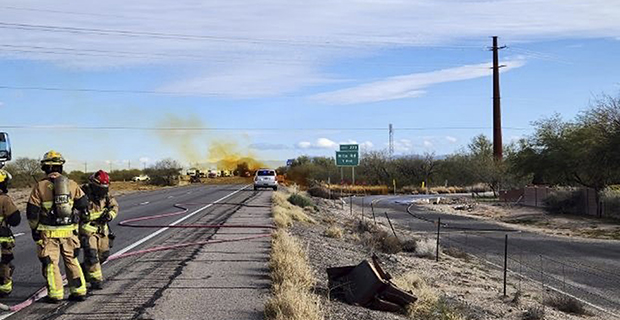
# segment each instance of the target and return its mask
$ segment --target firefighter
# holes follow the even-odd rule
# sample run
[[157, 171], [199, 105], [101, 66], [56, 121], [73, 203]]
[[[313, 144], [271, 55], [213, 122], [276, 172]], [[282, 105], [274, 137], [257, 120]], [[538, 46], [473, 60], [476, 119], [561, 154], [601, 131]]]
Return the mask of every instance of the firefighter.
[[14, 258], [13, 251], [15, 244], [15, 239], [11, 231], [10, 226], [17, 226], [21, 221], [20, 213], [10, 197], [7, 195], [8, 191], [8, 187], [11, 177], [9, 173], [0, 168], [0, 244], [1, 248], [0, 269], [0, 297], [7, 297], [12, 291], [12, 275], [15, 268], [11, 262]]
[[52, 150], [46, 153], [41, 161], [41, 169], [46, 173], [46, 177], [39, 181], [32, 190], [27, 206], [27, 218], [32, 231], [32, 236], [37, 245], [37, 253], [42, 265], [43, 276], [46, 280], [48, 293], [47, 300], [51, 303], [57, 303], [64, 298], [63, 281], [59, 267], [60, 259], [64, 262], [68, 284], [70, 291], [69, 300], [82, 301], [87, 293], [85, 278], [78, 260], [80, 244], [78, 236], [78, 225], [80, 217], [84, 218], [88, 216], [88, 199], [75, 181], [69, 179], [62, 175], [64, 159], [60, 153]]
[[116, 217], [118, 212], [118, 203], [109, 193], [110, 178], [107, 172], [100, 170], [89, 177], [88, 183], [83, 185], [82, 189], [89, 199], [89, 214], [88, 219], [80, 222], [80, 235], [81, 245], [84, 250], [84, 255], [83, 268], [85, 273], [86, 279], [90, 284], [91, 289], [97, 290], [102, 289], [102, 283], [103, 277], [101, 267], [101, 263], [105, 262], [110, 254], [110, 250], [114, 236], [110, 231], [108, 223]]

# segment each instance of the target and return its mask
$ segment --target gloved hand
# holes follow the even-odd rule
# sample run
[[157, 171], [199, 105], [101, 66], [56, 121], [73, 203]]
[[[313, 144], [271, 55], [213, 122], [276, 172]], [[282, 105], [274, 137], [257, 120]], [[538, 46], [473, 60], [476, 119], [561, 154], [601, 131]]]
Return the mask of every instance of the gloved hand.
[[88, 209], [83, 209], [85, 210], [80, 211], [80, 216], [79, 216], [81, 221], [89, 221], [90, 219], [90, 213]]
[[36, 242], [40, 240], [41, 240], [41, 236], [40, 232], [36, 230], [32, 230], [31, 232], [32, 236], [32, 239]]
[[109, 211], [109, 209], [105, 209], [101, 215], [97, 220], [102, 223], [106, 223], [112, 220], [112, 217]]
[[0, 237], [11, 237], [12, 235], [11, 231], [8, 227], [3, 225], [4, 226], [0, 226]]

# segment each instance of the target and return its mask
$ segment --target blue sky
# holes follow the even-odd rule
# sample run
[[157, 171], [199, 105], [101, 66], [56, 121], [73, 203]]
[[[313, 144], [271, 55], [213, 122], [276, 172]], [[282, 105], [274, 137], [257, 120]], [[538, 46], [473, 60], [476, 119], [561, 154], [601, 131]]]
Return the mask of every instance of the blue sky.
[[[300, 155], [332, 155], [339, 142], [359, 142], [366, 150], [384, 150], [387, 146], [389, 123], [395, 127], [396, 153], [405, 154], [429, 152], [444, 155], [464, 147], [475, 134], [491, 134], [490, 35], [500, 35], [502, 63], [507, 65], [501, 76], [504, 140], [510, 141], [531, 133], [530, 122], [558, 112], [568, 119], [574, 117], [598, 93], [619, 93], [620, 1], [533, 0], [471, 1], [402, 0], [298, 1], [271, 0], [259, 3], [243, 1], [157, 1], [89, 3], [29, 1], [4, 1], [0, 7], [0, 108], [0, 129], [10, 132], [16, 156], [39, 157], [51, 147], [65, 153], [71, 169], [100, 167], [105, 168], [138, 167], [169, 156], [184, 162], [217, 160], [218, 155], [208, 150], [217, 143], [225, 144], [232, 154], [248, 155], [267, 160], [283, 160]], [[70, 128], [75, 127], [186, 127], [233, 128], [237, 129], [208, 131], [100, 130]], [[473, 127], [482, 129], [455, 130], [445, 127]]]

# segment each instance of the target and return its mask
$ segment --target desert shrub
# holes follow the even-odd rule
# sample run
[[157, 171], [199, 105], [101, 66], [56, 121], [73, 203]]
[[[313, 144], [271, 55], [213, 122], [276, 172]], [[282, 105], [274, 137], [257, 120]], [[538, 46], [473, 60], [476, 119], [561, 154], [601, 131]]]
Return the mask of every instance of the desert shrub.
[[583, 203], [584, 199], [583, 191], [575, 190], [555, 190], [549, 194], [543, 201], [546, 207], [546, 210], [551, 213], [575, 213], [579, 206]]
[[343, 232], [341, 228], [337, 226], [333, 225], [332, 225], [325, 230], [324, 235], [331, 238], [340, 238], [343, 236]]
[[326, 186], [318, 184], [314, 184], [314, 185], [310, 187], [307, 191], [311, 196], [316, 197], [327, 199], [332, 198], [333, 200], [334, 196], [334, 195], [330, 193], [330, 192]]
[[620, 185], [616, 185], [604, 190], [601, 194], [601, 199], [603, 203], [604, 215], [609, 217], [620, 218]]
[[171, 186], [177, 184], [179, 175], [182, 168], [181, 164], [175, 160], [171, 159], [165, 159], [157, 162], [152, 166], [144, 170], [144, 173], [150, 177], [149, 183], [154, 185]]
[[417, 241], [415, 250], [414, 254], [419, 257], [426, 258], [435, 258], [436, 250], [436, 241], [432, 239], [428, 238], [425, 238], [418, 241]]
[[584, 304], [580, 301], [573, 297], [567, 295], [561, 294], [552, 294], [545, 297], [544, 304], [554, 308], [563, 312], [579, 315], [583, 315], [587, 313], [586, 312]]
[[469, 259], [469, 255], [464, 251], [458, 248], [454, 247], [448, 247], [447, 249], [443, 250], [444, 253], [455, 258], [467, 260]]
[[409, 318], [420, 320], [459, 320], [464, 318], [459, 312], [449, 305], [445, 299], [441, 297], [418, 275], [412, 272], [409, 272], [394, 278], [392, 281], [399, 287], [414, 294], [418, 299], [415, 303], [411, 304], [407, 307], [407, 314]]
[[380, 242], [380, 250], [385, 253], [392, 254], [398, 253], [402, 251], [402, 245], [399, 239], [393, 235], [389, 234], [384, 234], [386, 235], [383, 235], [379, 238]]
[[272, 193], [272, 211], [274, 219], [274, 223], [279, 227], [285, 228], [292, 225], [293, 221], [297, 221], [311, 223], [315, 223], [314, 219], [307, 215], [307, 213], [299, 207], [294, 205], [288, 201], [288, 197], [286, 192], [281, 191]]
[[415, 240], [407, 240], [402, 243], [402, 250], [406, 252], [411, 252], [411, 253], [415, 252], [417, 244], [417, 241]]
[[314, 204], [312, 200], [302, 195], [298, 194], [293, 194], [289, 196], [287, 200], [292, 204], [302, 208], [314, 206]]
[[522, 317], [522, 320], [543, 320], [545, 319], [545, 315], [544, 310], [542, 307], [538, 306], [532, 306], [534, 307], [530, 307], [523, 313]]

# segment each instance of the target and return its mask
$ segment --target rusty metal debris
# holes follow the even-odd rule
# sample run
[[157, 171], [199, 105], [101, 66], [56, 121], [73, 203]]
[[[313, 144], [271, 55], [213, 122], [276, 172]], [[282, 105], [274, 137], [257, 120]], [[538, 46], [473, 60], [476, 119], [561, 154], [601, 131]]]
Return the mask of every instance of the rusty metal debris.
[[394, 312], [403, 312], [409, 304], [413, 303], [418, 299], [411, 292], [407, 292], [399, 288], [391, 282], [391, 276], [382, 269], [377, 256], [373, 254], [372, 263], [366, 260], [355, 266], [349, 266], [330, 268], [327, 269], [330, 292], [331, 296], [341, 299], [350, 304], [358, 305], [372, 309]]

